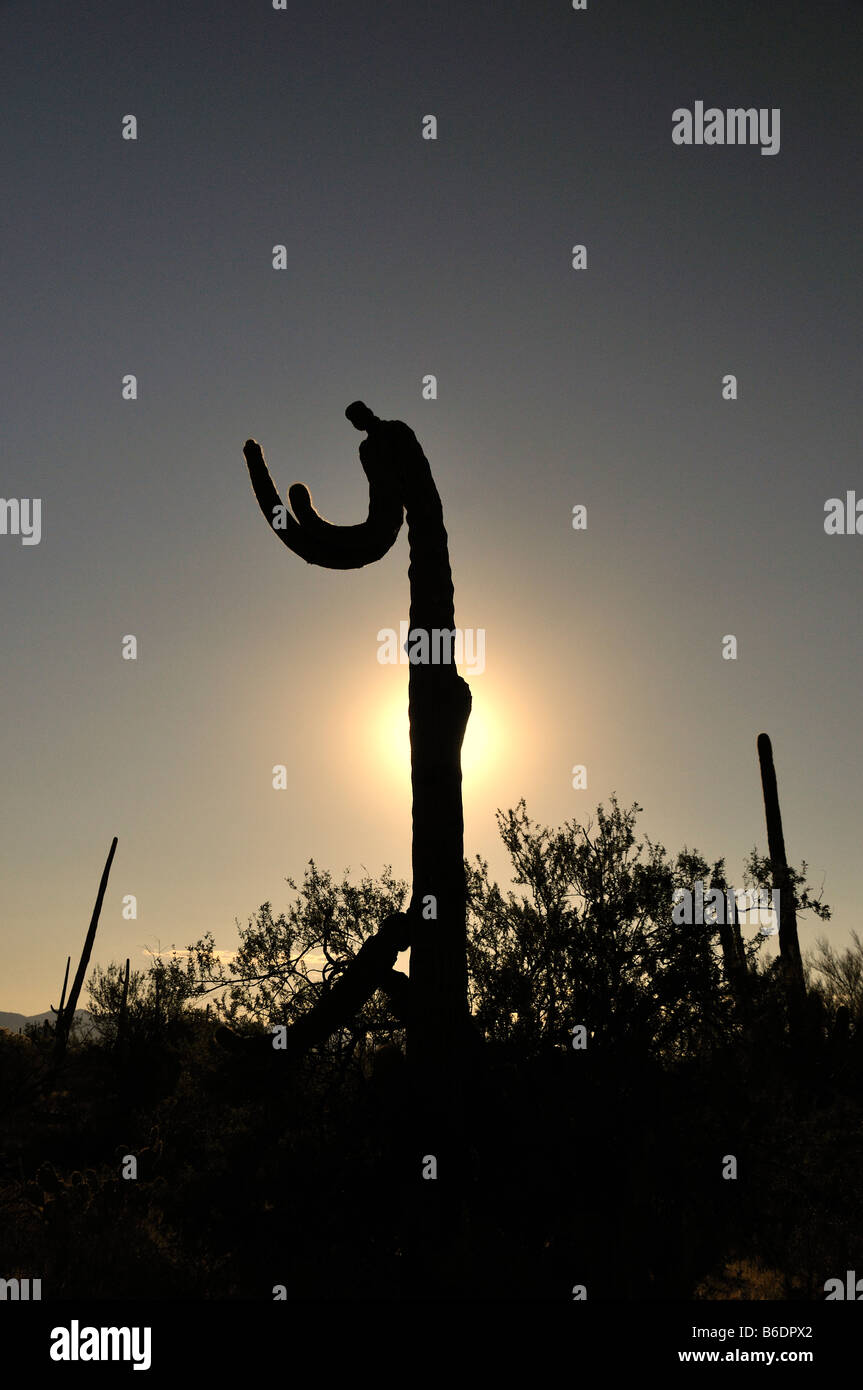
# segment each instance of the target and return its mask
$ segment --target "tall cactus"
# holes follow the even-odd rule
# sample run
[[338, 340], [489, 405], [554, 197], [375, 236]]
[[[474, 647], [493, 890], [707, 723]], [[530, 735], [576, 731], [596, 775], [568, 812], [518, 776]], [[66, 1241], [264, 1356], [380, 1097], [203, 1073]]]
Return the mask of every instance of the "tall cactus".
[[757, 740], [767, 827], [769, 855], [771, 862], [774, 889], [779, 890], [779, 936], [780, 956], [785, 977], [792, 1023], [799, 1024], [806, 1001], [806, 988], [798, 935], [795, 898], [788, 870], [771, 741], [767, 734], [761, 733]]
[[[732, 907], [730, 921], [723, 909], [718, 927], [725, 977], [739, 1018], [746, 1022], [748, 999], [748, 971], [739, 920], [736, 894], [732, 894]], [[724, 874], [712, 877], [710, 886], [721, 891], [727, 898], [728, 886]]]
[[69, 1034], [74, 1020], [77, 1003], [86, 973], [98, 924], [111, 867], [118, 842], [114, 836], [101, 878], [96, 900], [76, 973], [68, 1001], [59, 1014], [57, 1020], [54, 1058], [56, 1064], [60, 1062], [64, 1055]]
[[125, 1046], [128, 1035], [128, 998], [130, 978], [130, 959], [126, 958], [125, 971], [118, 1020], [116, 1043], [118, 1049], [122, 1050]]
[[[460, 753], [471, 705], [470, 690], [452, 664], [412, 664], [408, 684], [413, 814], [412, 859], [412, 896], [408, 911], [411, 950], [408, 1050], [414, 1073], [422, 1079], [422, 1091], [451, 1114], [458, 1073], [458, 1054], [467, 1025], [466, 917]], [[252, 486], [267, 521], [286, 546], [311, 564], [337, 569], [359, 568], [382, 557], [394, 543], [406, 512], [409, 546], [410, 630], [454, 632], [454, 592], [441, 501], [427, 460], [413, 431], [404, 422], [381, 420], [359, 400], [344, 411], [351, 424], [368, 436], [359, 444], [359, 458], [369, 483], [369, 509], [366, 521], [356, 526], [334, 526], [317, 513], [305, 485], [295, 483], [289, 490], [292, 517], [275, 489], [259, 445], [250, 438], [243, 447]]]
[[[71, 955], [67, 955], [67, 959], [59, 1006], [56, 1010], [53, 1005], [50, 1005], [51, 1012], [58, 1017], [58, 1021], [63, 1014], [71, 960]], [[55, 1023], [55, 1033], [57, 1026]]]

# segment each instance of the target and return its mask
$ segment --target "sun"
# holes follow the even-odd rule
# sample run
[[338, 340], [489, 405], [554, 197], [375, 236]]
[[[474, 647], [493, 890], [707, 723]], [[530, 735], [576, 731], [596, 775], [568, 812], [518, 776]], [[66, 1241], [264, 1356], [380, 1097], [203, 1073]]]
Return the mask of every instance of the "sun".
[[[375, 733], [373, 742], [376, 766], [380, 775], [401, 784], [410, 785], [410, 754], [407, 683], [402, 679], [399, 689], [378, 695], [373, 714]], [[492, 700], [486, 697], [483, 690], [477, 691], [478, 680], [472, 687], [472, 707], [462, 747], [461, 764], [465, 789], [474, 787], [489, 772], [495, 757], [500, 755], [502, 728]]]

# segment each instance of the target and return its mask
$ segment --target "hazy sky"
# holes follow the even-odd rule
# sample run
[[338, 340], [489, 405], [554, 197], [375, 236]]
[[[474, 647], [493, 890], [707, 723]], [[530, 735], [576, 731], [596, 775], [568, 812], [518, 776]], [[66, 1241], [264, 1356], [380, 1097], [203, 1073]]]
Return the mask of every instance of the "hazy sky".
[[[379, 665], [377, 632], [408, 617], [406, 533], [380, 563], [348, 574], [305, 565], [271, 535], [250, 490], [241, 445], [257, 437], [281, 488], [301, 479], [331, 521], [361, 522], [369, 495], [344, 407], [356, 397], [417, 431], [444, 501], [460, 628], [485, 629], [485, 671], [470, 677], [475, 709], [465, 748], [466, 847], [509, 883], [493, 813], [522, 797], [541, 823], [585, 818], [612, 793], [645, 806], [640, 826], [669, 847], [726, 856], [733, 886], [754, 843], [767, 852], [755, 736], [772, 734], [789, 858], [805, 859], [835, 912], [831, 924], [800, 925], [804, 950], [824, 930], [839, 945], [859, 926], [862, 536], [825, 535], [825, 501], [860, 492], [860, 129], [863, 122], [863, 10], [859, 4], [590, 2], [582, 13], [563, 0], [360, 3], [88, 3], [49, 3], [2, 5], [3, 498], [41, 498], [41, 543], [1, 534], [3, 831], [0, 1008], [30, 1013], [57, 1002], [67, 952], [77, 958], [112, 835], [120, 839], [93, 959], [144, 962], [144, 947], [184, 946], [210, 928], [223, 950], [264, 899], [284, 910], [310, 856], [334, 871], [410, 874], [407, 667]], [[673, 144], [672, 112], [696, 104], [781, 111], [781, 147]], [[137, 895], [138, 920], [122, 919], [122, 895]], [[572, 765], [587, 765], [588, 789], [571, 788]], [[288, 790], [272, 789], [273, 765], [288, 766]], [[138, 661], [122, 660], [124, 635], [137, 636]], [[721, 398], [725, 374], [737, 375], [738, 400]], [[572, 530], [573, 505], [587, 506], [587, 530]], [[137, 376], [138, 400], [121, 399], [125, 375]], [[587, 246], [587, 269], [572, 269], [573, 245]], [[724, 635], [737, 636], [737, 660], [722, 659]], [[436, 375], [438, 399], [422, 399], [424, 375]], [[421, 138], [427, 114], [438, 118], [438, 140]], [[121, 138], [126, 115], [137, 117], [137, 140]], [[287, 246], [287, 270], [272, 269], [277, 244]]]

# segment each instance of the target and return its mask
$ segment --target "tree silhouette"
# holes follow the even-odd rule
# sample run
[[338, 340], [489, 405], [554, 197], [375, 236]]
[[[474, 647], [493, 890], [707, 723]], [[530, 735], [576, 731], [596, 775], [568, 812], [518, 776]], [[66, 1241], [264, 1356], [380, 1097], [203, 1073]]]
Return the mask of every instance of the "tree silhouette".
[[[672, 860], [662, 845], [636, 835], [639, 804], [623, 810], [613, 796], [608, 809], [598, 806], [595, 823], [569, 822], [555, 831], [532, 823], [522, 799], [516, 808], [497, 815], [501, 836], [512, 860], [515, 884], [528, 890], [520, 897], [488, 882], [487, 864], [478, 857], [469, 877], [469, 962], [472, 1004], [479, 1026], [491, 1037], [529, 1055], [571, 1046], [571, 1029], [580, 1023], [587, 1029], [591, 1054], [673, 1057], [694, 1055], [708, 1037], [721, 1037], [732, 1024], [732, 1002], [722, 976], [716, 923], [675, 924], [672, 917], [673, 890], [709, 878], [708, 863], [695, 851], [683, 850]], [[721, 860], [713, 869], [712, 879], [722, 872]]]
[[[685, 848], [674, 855], [638, 831], [639, 804], [623, 809], [614, 796], [585, 825], [573, 820], [554, 830], [531, 821], [523, 798], [515, 808], [496, 813], [500, 835], [509, 854], [518, 895], [489, 880], [486, 860], [466, 861], [469, 999], [474, 1032], [513, 1055], [530, 1056], [571, 1047], [571, 1027], [580, 1021], [589, 1029], [591, 1052], [651, 1056], [664, 1062], [696, 1055], [710, 1042], [734, 1036], [756, 996], [769, 994], [769, 1027], [774, 1030], [783, 1010], [768, 979], [777, 974], [776, 963], [757, 970], [764, 935], [743, 936], [736, 910], [728, 923], [705, 908], [703, 922], [674, 923], [672, 906], [675, 889], [690, 888], [698, 880], [725, 893], [728, 887], [724, 858], [711, 865], [697, 850]], [[217, 951], [211, 932], [189, 948], [189, 971], [198, 991], [219, 993], [218, 1014], [236, 1026], [271, 1027], [279, 1022], [299, 1032], [343, 978], [354, 978], [364, 950], [382, 938], [368, 923], [398, 919], [408, 888], [386, 869], [381, 878], [337, 882], [311, 860], [294, 904], [277, 918], [266, 902], [240, 931], [240, 949], [226, 962]], [[352, 1015], [345, 1013], [325, 1050], [338, 1059], [353, 1055], [369, 1033], [390, 1038], [406, 1019], [404, 991], [381, 976], [376, 992]], [[813, 897], [803, 869], [788, 868], [798, 910], [829, 918], [830, 908]], [[770, 881], [770, 860], [753, 853], [746, 860], [745, 883], [761, 886]]]

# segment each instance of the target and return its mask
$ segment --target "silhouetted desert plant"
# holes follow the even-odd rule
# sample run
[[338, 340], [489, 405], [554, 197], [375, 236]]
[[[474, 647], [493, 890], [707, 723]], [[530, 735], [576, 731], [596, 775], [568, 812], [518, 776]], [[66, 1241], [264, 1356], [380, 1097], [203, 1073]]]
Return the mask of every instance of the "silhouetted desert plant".
[[56, 1027], [55, 1054], [55, 1061], [59, 1064], [64, 1056], [71, 1027], [75, 1017], [79, 995], [84, 982], [106, 890], [109, 876], [118, 841], [115, 836], [112, 842], [101, 878], [96, 900], [81, 955], [67, 1003], [58, 1015]]
[[[407, 1017], [409, 1058], [414, 1077], [415, 1113], [425, 1132], [424, 1145], [432, 1143], [429, 1125], [445, 1149], [464, 1154], [461, 1063], [468, 1030], [466, 939], [466, 897], [460, 752], [471, 707], [470, 689], [457, 672], [451, 649], [449, 661], [410, 662], [408, 686], [412, 797], [412, 894], [403, 925], [403, 944], [412, 948]], [[394, 543], [406, 514], [409, 544], [410, 630], [431, 639], [432, 633], [455, 633], [454, 594], [442, 505], [429, 464], [413, 431], [404, 422], [379, 419], [363, 402], [355, 401], [344, 412], [355, 428], [367, 434], [358, 451], [370, 486], [368, 519], [357, 526], [334, 526], [316, 512], [306, 486], [296, 483], [288, 490], [293, 517], [275, 488], [259, 445], [250, 439], [243, 448], [253, 489], [265, 518], [282, 543], [309, 563], [337, 569], [360, 568], [382, 557]], [[346, 1003], [340, 1022], [347, 1024], [364, 972], [374, 987], [373, 970], [351, 972], [349, 967], [340, 993]], [[443, 1163], [444, 1180], [432, 1185], [433, 1194], [450, 1189], [450, 1176], [462, 1162]], [[381, 953], [382, 969], [387, 970], [391, 961]], [[391, 923], [387, 936], [394, 938], [396, 924]], [[330, 1015], [316, 1021], [330, 1026]]]
[[[483, 1065], [462, 1078], [472, 1117], [474, 1179], [466, 1187], [471, 1231], [455, 1283], [464, 1296], [569, 1299], [575, 1270], [587, 1270], [591, 1298], [820, 1297], [824, 1279], [853, 1266], [863, 1229], [863, 1198], [855, 1178], [863, 1157], [863, 1051], [854, 1038], [838, 1044], [829, 1025], [841, 1008], [858, 1008], [863, 955], [858, 938], [846, 954], [829, 947], [809, 965], [809, 994], [823, 999], [825, 1025], [802, 1050], [784, 1046], [787, 993], [778, 962], [740, 931], [749, 985], [750, 1023], [740, 1023], [718, 924], [673, 924], [670, 908], [675, 886], [725, 882], [725, 866], [686, 849], [673, 856], [638, 831], [638, 806], [623, 810], [614, 799], [591, 822], [548, 829], [530, 821], [524, 803], [498, 816], [518, 892], [500, 890], [479, 858], [469, 870], [471, 1001], [486, 1042]], [[59, 1087], [44, 1070], [54, 1039], [38, 1029], [30, 1042], [0, 1035], [0, 1077], [5, 1049], [22, 1085], [17, 1102], [6, 1107], [0, 1170], [0, 1263], [10, 1275], [40, 1271], [46, 1296], [270, 1298], [273, 1283], [284, 1283], [289, 1298], [331, 1297], [337, 1272], [351, 1270], [346, 1296], [403, 1297], [414, 1171], [404, 1124], [410, 1084], [401, 1056], [402, 1025], [386, 992], [373, 995], [346, 1026], [313, 1047], [275, 1087], [272, 1073], [213, 1047], [213, 1015], [262, 1033], [276, 1021], [301, 1017], [342, 980], [381, 920], [399, 912], [408, 888], [390, 874], [341, 883], [311, 862], [292, 905], [278, 916], [267, 903], [241, 931], [237, 954], [217, 953], [212, 937], [128, 974], [128, 1056], [114, 1050], [126, 972], [119, 962], [94, 971], [90, 984], [98, 1032], [88, 1043], [71, 1040]], [[570, 1028], [583, 1019], [589, 1032], [585, 1050], [573, 1050]], [[788, 870], [801, 904], [813, 901], [803, 874]], [[723, 1154], [737, 1156], [739, 1181], [722, 1181]], [[138, 1159], [138, 1179], [124, 1181], [121, 1162], [130, 1153]], [[369, 1064], [372, 1044], [383, 1044], [378, 1067]]]
[[826, 1007], [834, 1019], [840, 1008], [847, 1011], [851, 1027], [857, 1032], [863, 1024], [863, 943], [857, 931], [851, 930], [852, 945], [840, 951], [825, 938], [817, 938], [814, 950], [805, 957], [805, 962], [810, 972], [810, 990], [819, 993]]
[[[380, 922], [401, 911], [409, 890], [407, 883], [394, 879], [388, 867], [377, 880], [366, 874], [357, 885], [344, 876], [340, 883], [310, 860], [300, 889], [292, 878], [285, 880], [297, 896], [287, 912], [275, 916], [268, 901], [239, 930], [239, 949], [227, 960], [218, 953], [211, 933], [189, 947], [189, 967], [202, 989], [212, 993], [215, 1015], [235, 1028], [269, 1030], [277, 1025], [293, 1025], [304, 1019], [341, 978], [365, 942], [372, 938]], [[389, 995], [379, 989], [319, 1046], [319, 1051], [343, 1060], [356, 1051], [370, 1034], [383, 1041], [404, 1033], [404, 1026], [393, 1012]]]
[[[515, 884], [528, 890], [520, 897], [488, 882], [487, 864], [479, 857], [469, 869], [469, 962], [472, 1010], [485, 1035], [531, 1053], [547, 1046], [569, 1047], [573, 1025], [586, 1026], [592, 1048], [635, 1051], [658, 1056], [694, 1055], [735, 1031], [733, 1000], [722, 971], [718, 926], [708, 921], [677, 924], [671, 919], [674, 889], [724, 881], [723, 860], [711, 869], [697, 851], [683, 850], [672, 860], [661, 845], [635, 835], [639, 805], [624, 810], [613, 797], [608, 810], [599, 805], [595, 823], [569, 822], [555, 831], [533, 824], [523, 803], [497, 817], [501, 835], [512, 859]], [[761, 944], [757, 939], [742, 948], [744, 964], [753, 960]]]
[[131, 970], [129, 960], [123, 968], [116, 962], [94, 967], [89, 986], [89, 1009], [99, 1038], [107, 1046], [115, 1047], [124, 1042], [132, 1051], [145, 1049], [172, 1035], [188, 1016], [189, 1006], [203, 992], [191, 962], [185, 955], [154, 958], [146, 970]]

